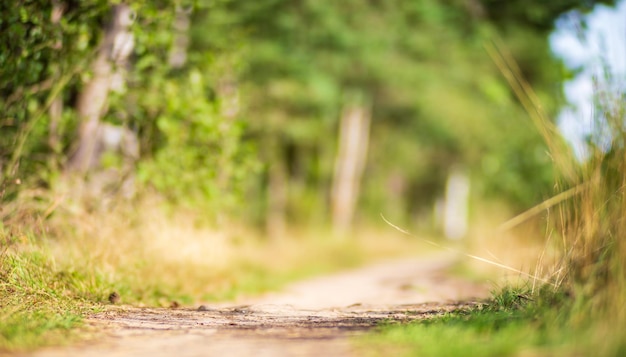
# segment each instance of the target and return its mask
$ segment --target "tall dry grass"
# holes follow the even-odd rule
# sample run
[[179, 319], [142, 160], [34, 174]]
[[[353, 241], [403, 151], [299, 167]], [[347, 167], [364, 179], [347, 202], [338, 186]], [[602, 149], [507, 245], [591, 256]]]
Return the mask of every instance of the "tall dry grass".
[[568, 271], [563, 278], [563, 284], [572, 294], [586, 300], [591, 311], [604, 317], [626, 321], [626, 269], [626, 180], [626, 104], [619, 92], [604, 92], [597, 89], [596, 127], [590, 139], [588, 159], [581, 165], [579, 174], [572, 184], [581, 187], [580, 193], [560, 207], [560, 225], [563, 242], [564, 263]]
[[546, 114], [529, 84], [525, 81], [514, 61], [501, 43], [495, 41], [487, 46], [488, 51], [502, 72], [546, 142], [558, 173], [555, 196], [503, 225], [503, 229], [509, 229], [540, 214], [548, 213], [547, 237], [551, 245], [557, 249], [557, 260], [547, 275], [558, 289], [565, 292], [573, 302], [571, 314], [572, 321], [583, 323], [602, 321], [605, 326], [623, 327], [626, 320], [626, 230], [626, 103], [620, 90], [610, 85], [613, 79], [609, 71], [604, 71], [604, 79], [596, 81], [595, 124], [589, 137], [588, 156], [582, 161], [576, 158]]

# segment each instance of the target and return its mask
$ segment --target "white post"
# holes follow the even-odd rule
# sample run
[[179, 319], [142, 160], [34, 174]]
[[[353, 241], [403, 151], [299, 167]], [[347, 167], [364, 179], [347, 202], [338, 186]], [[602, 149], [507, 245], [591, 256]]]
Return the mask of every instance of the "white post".
[[470, 182], [467, 173], [463, 170], [457, 168], [450, 171], [446, 185], [445, 199], [443, 221], [445, 236], [449, 239], [457, 240], [462, 238], [466, 235], [468, 227], [468, 212], [469, 204]]

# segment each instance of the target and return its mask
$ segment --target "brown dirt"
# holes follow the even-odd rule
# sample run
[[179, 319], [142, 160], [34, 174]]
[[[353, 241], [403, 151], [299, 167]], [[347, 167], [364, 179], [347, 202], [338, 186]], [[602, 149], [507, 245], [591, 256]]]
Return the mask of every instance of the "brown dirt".
[[446, 271], [455, 260], [453, 256], [439, 256], [434, 258], [418, 258], [387, 262], [335, 275], [307, 280], [287, 287], [284, 291], [252, 299], [243, 299], [230, 304], [206, 304], [201, 307], [170, 309], [138, 308], [113, 306], [105, 312], [90, 317], [87, 321], [93, 332], [92, 336], [76, 346], [40, 350], [29, 355], [40, 357], [71, 356], [326, 356], [353, 356], [357, 353], [351, 348], [350, 338], [385, 322], [404, 322], [436, 316], [449, 311], [474, 305], [488, 294], [488, 286], [453, 276]]

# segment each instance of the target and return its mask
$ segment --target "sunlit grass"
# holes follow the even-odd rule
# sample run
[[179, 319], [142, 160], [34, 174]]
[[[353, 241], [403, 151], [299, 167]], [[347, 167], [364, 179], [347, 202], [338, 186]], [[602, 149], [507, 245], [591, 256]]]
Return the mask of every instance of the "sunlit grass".
[[168, 213], [159, 205], [151, 201], [103, 212], [63, 211], [63, 205], [48, 219], [25, 219], [31, 215], [15, 215], [16, 219], [3, 230], [0, 260], [0, 350], [18, 350], [70, 341], [80, 335], [83, 317], [95, 311], [107, 309], [111, 292], [117, 292], [121, 298], [118, 303], [134, 306], [170, 307], [174, 301], [179, 306], [192, 308], [201, 303], [232, 300], [278, 289], [295, 280], [357, 266], [373, 260], [396, 256], [426, 253], [431, 250], [418, 241], [373, 228], [354, 233], [353, 237], [338, 239], [322, 229], [318, 231], [291, 231], [285, 238], [273, 240], [233, 223], [217, 227], [202, 221], [201, 217], [186, 212]]
[[68, 274], [56, 268], [51, 256], [40, 250], [16, 252], [5, 251], [0, 257], [0, 349], [20, 349], [33, 347], [53, 341], [58, 344], [66, 340], [68, 331], [80, 325], [83, 316], [98, 307], [88, 303], [83, 278], [74, 274]]

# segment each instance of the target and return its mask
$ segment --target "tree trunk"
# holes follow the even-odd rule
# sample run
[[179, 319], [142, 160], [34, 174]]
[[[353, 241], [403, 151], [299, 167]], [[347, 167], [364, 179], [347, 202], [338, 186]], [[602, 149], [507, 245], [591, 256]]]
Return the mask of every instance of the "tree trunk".
[[61, 98], [57, 97], [52, 101], [48, 111], [50, 119], [48, 127], [48, 145], [53, 152], [57, 153], [61, 151], [61, 141], [59, 133], [59, 125], [61, 121], [63, 109], [63, 103]]
[[[63, 103], [62, 96], [59, 95], [52, 101], [48, 110], [49, 118], [50, 118], [48, 128], [48, 145], [55, 154], [61, 152], [61, 140], [59, 132], [59, 126], [62, 118], [63, 108]], [[53, 0], [51, 5], [53, 5], [50, 18], [51, 23], [57, 27], [57, 31], [61, 32], [60, 22], [66, 9], [66, 5], [57, 0]], [[56, 49], [61, 49], [63, 45], [62, 41], [59, 40], [52, 46]], [[56, 161], [56, 154], [55, 156], [54, 155]]]
[[350, 230], [359, 194], [361, 180], [365, 165], [369, 141], [370, 113], [363, 105], [350, 105], [345, 107], [341, 117], [337, 152], [331, 197], [331, 206], [333, 228], [337, 234], [345, 234]]
[[216, 89], [220, 104], [220, 112], [221, 116], [229, 121], [233, 120], [239, 115], [240, 109], [240, 105], [239, 86], [235, 77], [232, 73], [232, 70], [226, 70], [217, 83], [217, 87]]
[[98, 165], [99, 158], [97, 145], [101, 123], [101, 117], [105, 111], [109, 91], [113, 88], [123, 88], [123, 68], [133, 47], [133, 35], [128, 30], [134, 19], [134, 14], [127, 4], [119, 4], [112, 7], [112, 18], [105, 30], [103, 42], [92, 65], [92, 78], [86, 84], [77, 101], [77, 111], [80, 121], [77, 143], [68, 163], [67, 170], [80, 175], [84, 175]]
[[282, 159], [279, 145], [275, 145], [272, 150], [270, 164], [268, 174], [268, 198], [267, 230], [268, 236], [272, 239], [281, 239], [285, 235], [287, 227], [287, 219], [286, 215], [288, 196], [288, 188], [289, 180], [284, 160]]
[[176, 13], [173, 25], [174, 38], [169, 55], [168, 62], [170, 67], [175, 69], [183, 67], [187, 61], [187, 50], [189, 43], [189, 38], [190, 16], [192, 11], [192, 7], [184, 7], [180, 5], [177, 5], [175, 12]]

